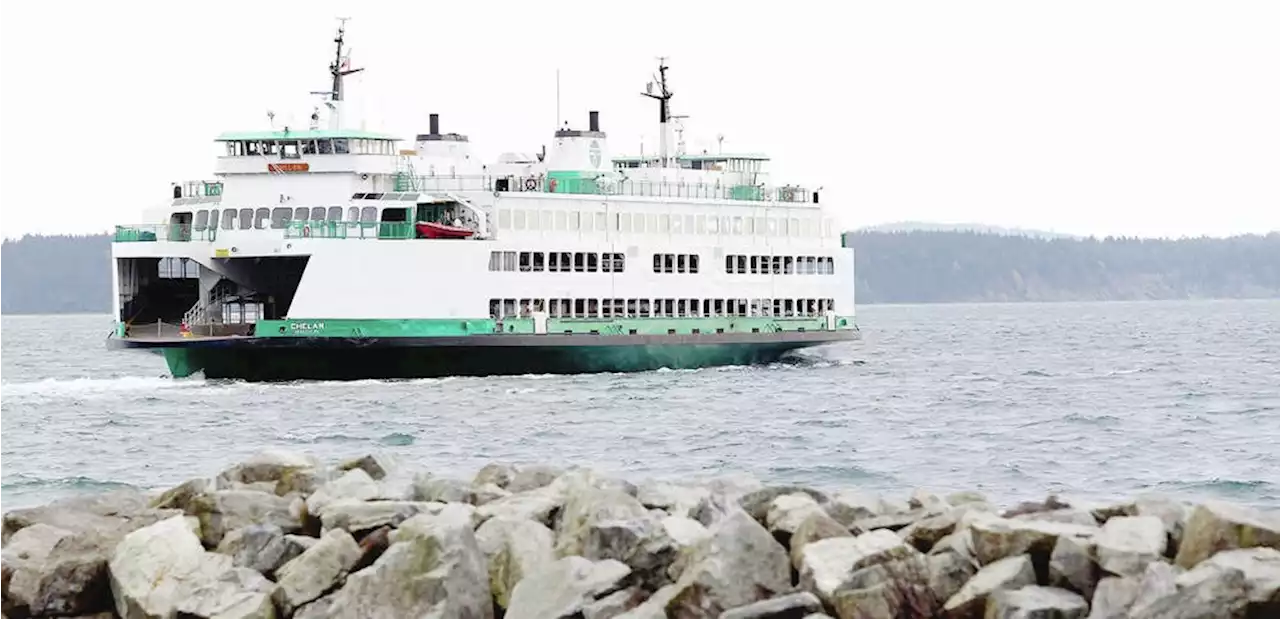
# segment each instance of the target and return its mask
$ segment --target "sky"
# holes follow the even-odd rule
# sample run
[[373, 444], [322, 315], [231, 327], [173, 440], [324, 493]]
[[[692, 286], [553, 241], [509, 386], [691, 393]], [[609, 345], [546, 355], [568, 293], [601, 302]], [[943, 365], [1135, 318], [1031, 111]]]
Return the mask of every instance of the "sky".
[[303, 126], [318, 100], [307, 93], [325, 89], [336, 17], [347, 17], [353, 64], [367, 71], [348, 79], [348, 97], [365, 127], [409, 139], [426, 129], [428, 113], [440, 113], [443, 130], [464, 133], [486, 161], [508, 151], [536, 152], [561, 121], [585, 128], [588, 110], [598, 110], [614, 154], [654, 149], [657, 134], [655, 102], [640, 96], [661, 55], [669, 58], [673, 114], [687, 115], [685, 137], [692, 150], [713, 149], [768, 153], [774, 181], [816, 187], [844, 229], [904, 220], [1020, 227], [1074, 234], [1167, 237], [1263, 233], [1280, 228], [1280, 1], [875, 2], [544, 2], [251, 2], [228, 0], [217, 2], [6, 2], [0, 10], [0, 48], [5, 66], [0, 89], [0, 227], [4, 235], [98, 232], [137, 221], [145, 208], [166, 202], [171, 181], [212, 178], [218, 132], [267, 128], [270, 109], [277, 125]]

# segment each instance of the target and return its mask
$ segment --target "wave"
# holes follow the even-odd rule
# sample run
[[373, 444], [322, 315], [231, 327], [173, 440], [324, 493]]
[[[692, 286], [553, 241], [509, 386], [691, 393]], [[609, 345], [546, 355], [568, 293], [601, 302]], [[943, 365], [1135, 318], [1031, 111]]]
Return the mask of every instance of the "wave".
[[177, 379], [159, 376], [125, 376], [112, 378], [90, 378], [84, 377], [69, 379], [48, 378], [37, 381], [10, 383], [6, 382], [0, 385], [0, 394], [5, 397], [48, 396], [61, 397], [103, 393], [114, 393], [140, 391], [148, 392], [160, 389], [187, 389], [204, 387], [210, 384], [203, 379]]
[[0, 490], [7, 492], [48, 491], [52, 490], [93, 491], [104, 491], [125, 488], [134, 488], [135, 486], [127, 483], [79, 476], [46, 479], [42, 478], [27, 478], [17, 481], [0, 483]]

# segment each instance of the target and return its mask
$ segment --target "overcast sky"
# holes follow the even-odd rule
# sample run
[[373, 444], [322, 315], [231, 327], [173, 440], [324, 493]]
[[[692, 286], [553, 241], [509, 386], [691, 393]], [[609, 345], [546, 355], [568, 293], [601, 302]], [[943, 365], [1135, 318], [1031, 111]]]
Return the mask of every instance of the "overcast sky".
[[656, 104], [640, 96], [660, 54], [670, 57], [674, 113], [688, 115], [686, 141], [699, 150], [724, 135], [724, 151], [767, 152], [776, 180], [824, 187], [823, 198], [847, 228], [894, 221], [972, 222], [1082, 234], [1160, 236], [1213, 235], [1280, 230], [1280, 2], [1077, 1], [1069, 2], [662, 2], [612, 3], [382, 2], [5, 2], [0, 21], [4, 68], [0, 100], [3, 140], [0, 191], [4, 234], [94, 232], [137, 220], [143, 208], [166, 199], [171, 181], [211, 177], [216, 133], [267, 127], [266, 110], [275, 110], [277, 124], [304, 125], [315, 101], [307, 92], [324, 89], [336, 16], [347, 16], [353, 63], [368, 70], [349, 80], [348, 94], [368, 125], [407, 138], [426, 130], [428, 112], [440, 112], [444, 130], [465, 133], [485, 160], [507, 151], [533, 152], [549, 141], [556, 124], [555, 70], [561, 69], [561, 116], [577, 128], [598, 108], [614, 154], [656, 145]]

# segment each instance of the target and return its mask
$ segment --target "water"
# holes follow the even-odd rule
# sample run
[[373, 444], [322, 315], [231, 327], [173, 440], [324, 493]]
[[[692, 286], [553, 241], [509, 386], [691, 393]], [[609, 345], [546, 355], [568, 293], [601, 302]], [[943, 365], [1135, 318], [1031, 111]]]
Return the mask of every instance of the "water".
[[162, 357], [138, 351], [107, 352], [101, 342], [111, 327], [108, 316], [3, 317], [2, 498], [4, 510], [124, 484], [152, 488], [210, 475], [268, 445], [304, 450], [329, 459], [382, 450], [419, 469], [468, 476], [489, 460], [587, 465], [633, 479], [747, 471], [764, 480], [877, 490], [904, 496], [915, 486], [940, 491], [977, 488], [1001, 503], [1038, 498], [1052, 491], [1096, 500], [1152, 491], [1195, 499], [1213, 496], [1263, 506], [1280, 504], [1280, 301], [1225, 302], [880, 306], [860, 308], [865, 341], [819, 348], [773, 366], [597, 375], [263, 384], [166, 378]]

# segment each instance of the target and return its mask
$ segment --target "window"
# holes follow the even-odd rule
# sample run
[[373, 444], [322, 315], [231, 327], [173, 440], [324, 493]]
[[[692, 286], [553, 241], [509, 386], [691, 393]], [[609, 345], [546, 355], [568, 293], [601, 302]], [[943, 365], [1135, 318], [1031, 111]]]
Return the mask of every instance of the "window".
[[287, 227], [292, 218], [293, 213], [293, 209], [286, 207], [277, 207], [271, 210], [270, 219], [270, 227], [273, 229], [279, 229]]
[[235, 228], [237, 217], [237, 211], [234, 209], [227, 209], [222, 212], [222, 219], [221, 228], [224, 230], [231, 230]]
[[368, 206], [361, 209], [360, 218], [361, 222], [377, 222], [377, 207]]
[[695, 274], [699, 272], [699, 255], [695, 254], [691, 254], [688, 256], [689, 262], [689, 272]]
[[342, 220], [342, 207], [338, 206], [332, 206], [328, 208], [327, 215], [326, 219], [330, 221], [339, 222]]
[[193, 229], [200, 232], [208, 227], [209, 215], [209, 210], [198, 210], [195, 217]]
[[517, 271], [517, 254], [513, 251], [503, 251], [503, 271], [512, 272]]
[[791, 256], [784, 256], [783, 259], [783, 270], [784, 274], [794, 274], [794, 258]]
[[[315, 221], [322, 221], [326, 219], [326, 207], [312, 207], [310, 214], [310, 220]], [[339, 214], [342, 211], [338, 210]]]
[[[295, 211], [293, 216], [293, 220], [300, 221], [304, 221], [308, 220], [310, 215], [311, 209], [304, 207], [298, 207]], [[323, 209], [321, 209], [321, 213], [323, 213]]]
[[347, 154], [350, 152], [348, 139], [344, 138], [335, 138], [333, 141], [333, 150], [334, 154]]
[[662, 265], [663, 259], [662, 254], [653, 254], [653, 273], [662, 273]]
[[353, 207], [348, 208], [347, 213], [346, 221], [349, 223], [353, 223], [359, 221], [359, 214], [360, 210], [359, 207], [351, 206]]
[[574, 272], [586, 272], [586, 255], [582, 252], [576, 252], [574, 256]]
[[586, 254], [587, 262], [587, 272], [591, 272], [593, 273], [598, 271], [599, 255], [593, 252]]
[[747, 273], [747, 257], [744, 255], [737, 255], [736, 258], [736, 272], [742, 274]]
[[238, 225], [238, 229], [243, 230], [249, 230], [253, 228], [253, 209], [249, 208], [243, 208], [239, 210]]
[[491, 251], [489, 262], [489, 271], [494, 272], [501, 270], [501, 256], [502, 252], [496, 251]]
[[533, 252], [533, 269], [531, 269], [535, 272], [543, 272], [545, 265], [544, 252]]
[[532, 269], [532, 263], [531, 252], [526, 251], [522, 252], [519, 252], [519, 270], [522, 272], [530, 272]]
[[687, 273], [687, 259], [686, 255], [677, 255], [677, 273]]
[[254, 212], [253, 227], [256, 229], [266, 229], [269, 221], [271, 212], [269, 208], [261, 207]]

